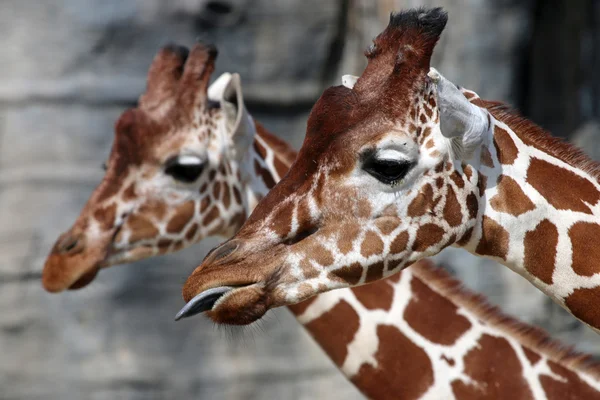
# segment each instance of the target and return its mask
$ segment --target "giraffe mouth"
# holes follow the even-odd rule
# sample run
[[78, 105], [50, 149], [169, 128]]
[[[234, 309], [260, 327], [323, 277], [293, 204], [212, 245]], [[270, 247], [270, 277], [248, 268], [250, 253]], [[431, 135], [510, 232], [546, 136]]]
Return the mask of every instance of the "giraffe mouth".
[[179, 311], [175, 317], [175, 321], [194, 316], [203, 312], [210, 311], [223, 300], [238, 289], [246, 288], [255, 285], [253, 284], [247, 284], [249, 285], [229, 286], [221, 286], [205, 290], [194, 297]]
[[91, 270], [87, 272], [79, 278], [72, 284], [68, 287], [68, 290], [75, 290], [80, 289], [90, 284], [95, 278], [99, 271], [99, 267], [96, 267]]
[[177, 314], [175, 318], [176, 321], [196, 315], [203, 312], [211, 310], [217, 302], [220, 299], [228, 293], [232, 292], [235, 288], [230, 286], [223, 286], [206, 290], [192, 298]]

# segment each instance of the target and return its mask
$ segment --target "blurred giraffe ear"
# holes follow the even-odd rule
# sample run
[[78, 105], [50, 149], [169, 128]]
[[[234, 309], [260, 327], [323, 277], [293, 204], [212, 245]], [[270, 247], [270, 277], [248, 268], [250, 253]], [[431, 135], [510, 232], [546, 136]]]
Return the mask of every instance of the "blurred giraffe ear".
[[240, 76], [236, 73], [232, 74], [228, 73], [224, 73], [208, 88], [208, 99], [219, 102], [224, 116], [224, 126], [232, 139], [240, 155], [244, 153], [251, 144], [254, 138], [255, 130], [254, 122], [247, 110], [244, 103]]
[[470, 141], [475, 137], [480, 138], [483, 133], [487, 131], [489, 123], [487, 111], [469, 102], [457, 86], [445, 78], [435, 69], [431, 68], [428, 75], [436, 85], [437, 89], [437, 95], [438, 107], [440, 114], [440, 128], [443, 135], [448, 138], [456, 138], [461, 137], [463, 142]]

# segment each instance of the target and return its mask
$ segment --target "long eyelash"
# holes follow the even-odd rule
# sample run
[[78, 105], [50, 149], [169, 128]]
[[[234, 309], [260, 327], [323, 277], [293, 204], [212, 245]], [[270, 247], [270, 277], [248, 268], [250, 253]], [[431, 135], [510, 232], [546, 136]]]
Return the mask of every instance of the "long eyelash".
[[101, 168], [105, 171], [107, 171], [107, 169], [108, 167], [106, 162], [104, 162], [101, 164]]

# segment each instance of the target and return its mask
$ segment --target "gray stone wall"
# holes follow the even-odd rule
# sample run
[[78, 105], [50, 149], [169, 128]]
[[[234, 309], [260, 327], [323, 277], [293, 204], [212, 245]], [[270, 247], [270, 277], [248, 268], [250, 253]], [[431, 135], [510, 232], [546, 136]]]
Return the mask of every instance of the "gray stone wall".
[[[170, 399], [361, 398], [284, 309], [272, 312], [260, 326], [233, 331], [217, 329], [202, 319], [171, 322], [181, 303], [180, 288], [185, 278], [216, 240], [209, 240], [181, 253], [101, 272], [97, 281], [84, 291], [57, 296], [45, 293], [40, 287], [40, 273], [44, 258], [57, 235], [71, 224], [103, 172], [100, 167], [110, 150], [113, 123], [121, 112], [136, 101], [144, 86], [145, 73], [156, 50], [170, 40], [190, 45], [199, 36], [220, 46], [216, 72], [237, 71], [242, 75], [250, 110], [265, 125], [298, 147], [303, 139], [306, 116], [321, 91], [330, 84], [338, 84], [341, 73], [359, 73], [364, 65], [362, 50], [385, 25], [389, 10], [435, 2], [387, 0], [296, 1], [116, 0], [2, 0], [0, 9], [0, 267], [0, 399]], [[447, 77], [488, 97], [512, 102], [541, 124], [566, 137], [582, 125], [575, 138], [597, 155], [598, 80], [598, 10], [592, 7], [593, 1], [533, 1], [435, 1], [450, 10], [450, 22], [436, 53], [435, 64]], [[506, 310], [541, 326], [583, 349], [598, 353], [598, 339], [521, 279], [505, 269], [455, 251], [438, 256], [471, 287], [483, 292]]]

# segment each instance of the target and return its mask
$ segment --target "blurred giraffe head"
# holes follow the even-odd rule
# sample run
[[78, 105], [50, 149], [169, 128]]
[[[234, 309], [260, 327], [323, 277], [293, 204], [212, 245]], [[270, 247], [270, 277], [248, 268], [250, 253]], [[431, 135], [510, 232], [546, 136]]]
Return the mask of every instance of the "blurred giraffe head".
[[247, 216], [239, 165], [254, 137], [255, 125], [244, 106], [239, 75], [225, 73], [209, 87], [209, 81], [217, 53], [214, 47], [198, 44], [190, 50], [173, 45], [163, 48], [154, 59], [148, 74], [146, 92], [140, 97], [138, 106], [123, 113], [116, 123], [114, 141], [103, 180], [94, 191], [72, 227], [58, 238], [45, 263], [42, 278], [44, 289], [53, 292], [83, 287], [92, 281], [100, 268], [176, 251], [211, 235], [231, 236]]

